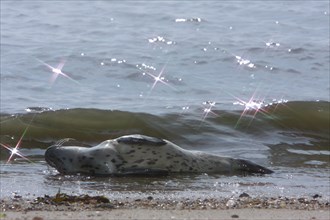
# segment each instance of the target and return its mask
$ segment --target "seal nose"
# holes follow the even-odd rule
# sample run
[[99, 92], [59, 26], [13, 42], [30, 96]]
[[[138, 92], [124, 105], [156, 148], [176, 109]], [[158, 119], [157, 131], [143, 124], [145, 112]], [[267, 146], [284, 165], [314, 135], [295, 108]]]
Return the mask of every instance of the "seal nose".
[[49, 147], [48, 147], [45, 153], [45, 159], [47, 163], [51, 166], [56, 168], [56, 163], [55, 163], [57, 156], [56, 157], [56, 152], [60, 146], [51, 146]]

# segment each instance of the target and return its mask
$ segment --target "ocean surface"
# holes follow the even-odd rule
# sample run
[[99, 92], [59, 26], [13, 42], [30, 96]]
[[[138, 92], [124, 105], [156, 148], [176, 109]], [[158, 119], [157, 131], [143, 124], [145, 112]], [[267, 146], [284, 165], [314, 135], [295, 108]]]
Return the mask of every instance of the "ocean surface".
[[[60, 192], [78, 194], [85, 193], [106, 195], [112, 198], [132, 198], [150, 195], [169, 198], [233, 197], [245, 192], [253, 196], [277, 196], [310, 197], [317, 195], [326, 200], [330, 200], [330, 134], [329, 25], [329, 1], [92, 1], [13, 1], [2, 0], [1, 5], [1, 55], [0, 150], [1, 198], [15, 195], [38, 196]], [[139, 177], [107, 178], [79, 176], [61, 176], [53, 169], [47, 166], [43, 156], [46, 148], [61, 139], [71, 137], [84, 144], [95, 145], [103, 141], [124, 135], [138, 133], [167, 139], [186, 149], [196, 150], [250, 160], [274, 170], [275, 174], [260, 176], [233, 176], [198, 174], [175, 174], [165, 177], [143, 178]], [[11, 151], [15, 146], [21, 156], [14, 154], [11, 158]]]

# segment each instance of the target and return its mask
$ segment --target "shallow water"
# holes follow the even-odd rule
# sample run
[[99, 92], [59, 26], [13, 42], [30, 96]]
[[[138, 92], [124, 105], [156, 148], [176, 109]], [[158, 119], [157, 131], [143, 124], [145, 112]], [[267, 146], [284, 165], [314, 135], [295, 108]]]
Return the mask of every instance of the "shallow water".
[[253, 197], [263, 196], [266, 197], [306, 197], [310, 198], [316, 195], [320, 195], [319, 200], [329, 201], [328, 186], [329, 169], [322, 173], [316, 168], [310, 168], [307, 170], [304, 168], [293, 169], [275, 168], [275, 174], [264, 176], [232, 176], [197, 174], [174, 174], [164, 177], [110, 177], [66, 176], [59, 175], [56, 171], [47, 169], [45, 162], [38, 160], [33, 165], [24, 163], [17, 163], [14, 165], [2, 165], [1, 170], [2, 178], [1, 197], [11, 197], [15, 195], [20, 195], [26, 198], [34, 198], [38, 196], [49, 195], [53, 195], [60, 191], [64, 193], [80, 195], [85, 194], [106, 196], [113, 200], [132, 200], [144, 198], [151, 196], [156, 199], [170, 199], [174, 200], [187, 199], [226, 198], [237, 197], [243, 193], [247, 193]]
[[[1, 197], [11, 196], [13, 192], [30, 196], [56, 193], [60, 187], [63, 192], [102, 194], [120, 198], [139, 196], [149, 194], [182, 197], [232, 196], [244, 192], [254, 195], [277, 196], [310, 196], [318, 194], [329, 200], [330, 145], [329, 140], [330, 87], [329, 82], [329, 1], [310, 2], [306, 1], [228, 2], [199, 1], [189, 2], [138, 1], [133, 8], [129, 2], [94, 2], [87, 5], [82, 1], [55, 2], [35, 1], [22, 1], [18, 4], [12, 1], [1, 1], [1, 72], [0, 139], [2, 144], [15, 146], [27, 128], [20, 146], [21, 152], [34, 163], [18, 158], [7, 164], [8, 150], [1, 148]], [[175, 175], [159, 178], [97, 178], [60, 176], [53, 170], [48, 169], [43, 158], [45, 148], [62, 138], [70, 137], [90, 146], [105, 140], [132, 133], [139, 133], [168, 139], [186, 149], [198, 150], [251, 160], [274, 170], [274, 174], [265, 176]], [[62, 71], [66, 76], [52, 72], [45, 63], [55, 67], [63, 63]]]

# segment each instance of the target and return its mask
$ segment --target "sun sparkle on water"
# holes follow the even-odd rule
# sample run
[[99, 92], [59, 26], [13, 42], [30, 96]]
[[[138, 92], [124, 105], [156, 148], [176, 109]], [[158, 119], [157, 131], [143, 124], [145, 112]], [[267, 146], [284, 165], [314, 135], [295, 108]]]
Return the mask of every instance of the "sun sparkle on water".
[[6, 163], [8, 164], [12, 159], [14, 155], [16, 155], [32, 163], [33, 163], [32, 161], [22, 154], [19, 150], [20, 147], [23, 139], [26, 134], [28, 129], [30, 126], [36, 115], [37, 114], [34, 114], [29, 124], [25, 129], [22, 134], [15, 146], [14, 148], [11, 147], [7, 145], [0, 143], [1, 146], [9, 151], [10, 151], [10, 155]]
[[16, 154], [19, 153], [17, 149], [15, 147], [12, 151], [12, 154]]
[[48, 64], [41, 60], [36, 58], [36, 60], [43, 64], [44, 65], [52, 71], [53, 75], [51, 76], [50, 83], [53, 84], [56, 80], [59, 75], [61, 75], [66, 78], [76, 83], [76, 84], [80, 84], [80, 83], [72, 78], [67, 74], [63, 72], [62, 71], [63, 68], [65, 64], [65, 61], [61, 61], [56, 68]]
[[205, 122], [206, 119], [209, 115], [210, 114], [216, 117], [220, 116], [211, 109], [214, 108], [216, 104], [216, 102], [212, 101], [207, 101], [202, 103], [204, 104], [202, 105], [207, 105], [207, 107], [203, 108], [203, 113], [200, 126], [201, 125]]
[[[268, 116], [274, 112], [278, 106], [283, 104], [287, 102], [289, 100], [285, 100], [283, 99], [277, 100], [273, 99], [273, 101], [269, 103], [265, 103], [265, 98], [259, 99], [261, 98], [256, 98], [256, 91], [247, 102], [237, 97], [233, 96], [237, 101], [232, 104], [236, 105], [240, 105], [245, 107], [244, 108], [235, 126], [236, 128], [239, 125], [242, 118], [248, 115], [252, 116], [251, 120], [249, 124], [253, 123], [252, 122], [255, 118], [258, 113]], [[268, 112], [270, 111], [265, 107], [271, 106], [275, 104], [275, 107], [272, 112]]]
[[16, 155], [32, 163], [32, 161], [25, 156], [18, 150], [19, 144], [16, 145], [15, 148], [12, 148], [1, 143], [0, 144], [0, 145], [9, 151], [10, 151], [10, 154], [9, 158], [8, 158], [6, 163], [9, 164], [12, 159], [14, 155]]
[[[166, 66], [166, 63], [162, 68], [158, 74], [158, 75], [150, 73], [149, 71], [145, 71], [141, 74], [144, 76], [147, 75], [152, 78], [154, 82], [153, 83], [150, 90], [149, 94], [154, 90], [158, 83], [160, 83], [172, 89], [174, 89], [174, 87], [169, 84], [166, 79], [163, 75], [164, 75], [164, 71]], [[147, 65], [143, 63], [140, 68], [138, 64], [137, 67], [138, 69], [142, 70], [142, 68], [147, 69], [151, 69], [149, 70], [155, 71], [156, 69], [155, 67]]]

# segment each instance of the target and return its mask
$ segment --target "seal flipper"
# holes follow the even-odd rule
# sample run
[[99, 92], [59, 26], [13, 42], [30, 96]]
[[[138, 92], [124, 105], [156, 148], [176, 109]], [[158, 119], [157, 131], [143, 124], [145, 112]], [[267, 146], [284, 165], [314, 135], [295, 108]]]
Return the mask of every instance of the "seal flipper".
[[156, 146], [162, 146], [168, 143], [162, 139], [141, 135], [129, 135], [127, 136], [120, 137], [116, 139], [118, 143], [128, 144], [133, 145], [139, 145]]
[[150, 176], [154, 177], [161, 176], [165, 176], [169, 175], [169, 171], [164, 169], [159, 169], [141, 168], [130, 168], [126, 169], [121, 169], [120, 172], [116, 173], [115, 176]]
[[240, 171], [248, 173], [261, 174], [270, 174], [275, 172], [269, 169], [254, 163], [247, 160], [241, 159], [234, 159], [235, 162], [237, 167], [236, 169]]

